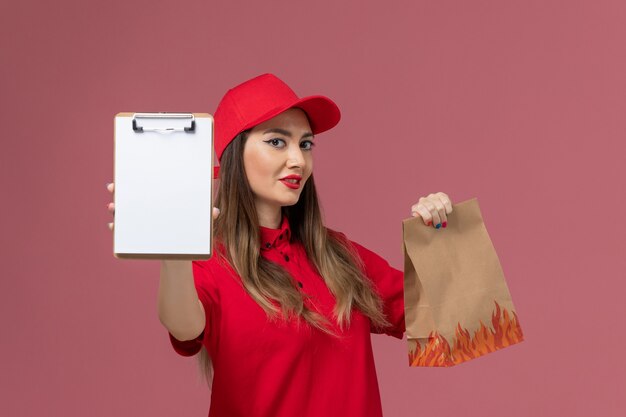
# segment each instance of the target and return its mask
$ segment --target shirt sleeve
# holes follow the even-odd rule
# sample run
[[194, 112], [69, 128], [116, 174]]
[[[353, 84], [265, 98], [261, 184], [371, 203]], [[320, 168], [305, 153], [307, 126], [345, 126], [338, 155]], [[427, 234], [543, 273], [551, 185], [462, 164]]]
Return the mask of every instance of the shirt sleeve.
[[373, 283], [384, 304], [383, 309], [387, 319], [392, 325], [382, 331], [372, 327], [370, 332], [379, 334], [383, 333], [397, 338], [402, 340], [405, 329], [404, 298], [404, 273], [401, 271], [390, 266], [386, 260], [377, 254], [356, 242], [349, 240], [351, 244], [355, 247], [365, 267], [365, 274]]
[[203, 305], [205, 313], [205, 328], [197, 338], [186, 341], [181, 341], [175, 338], [172, 334], [168, 332], [170, 342], [175, 352], [182, 356], [188, 357], [197, 354], [201, 349], [204, 341], [208, 336], [210, 319], [210, 312], [213, 305], [209, 282], [211, 272], [206, 261], [192, 261], [192, 267], [194, 282], [199, 299]]

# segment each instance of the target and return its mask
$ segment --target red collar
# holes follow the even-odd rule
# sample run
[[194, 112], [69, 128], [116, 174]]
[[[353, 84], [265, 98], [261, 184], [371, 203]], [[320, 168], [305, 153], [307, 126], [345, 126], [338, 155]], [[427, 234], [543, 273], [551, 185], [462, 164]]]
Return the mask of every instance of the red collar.
[[260, 225], [261, 248], [263, 250], [268, 250], [272, 247], [279, 247], [288, 244], [291, 236], [291, 233], [288, 218], [283, 214], [281, 225], [278, 229], [274, 229], [261, 226]]

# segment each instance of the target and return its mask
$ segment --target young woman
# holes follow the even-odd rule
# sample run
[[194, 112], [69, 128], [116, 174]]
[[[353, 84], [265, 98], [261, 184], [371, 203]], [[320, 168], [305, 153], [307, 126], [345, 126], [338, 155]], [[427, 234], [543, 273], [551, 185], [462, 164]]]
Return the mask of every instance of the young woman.
[[[404, 331], [403, 273], [392, 267], [382, 258], [339, 232], [326, 228], [323, 224], [313, 176], [313, 149], [317, 135], [335, 126], [340, 118], [339, 108], [329, 99], [322, 96], [298, 97], [286, 84], [272, 74], [265, 74], [240, 84], [226, 93], [215, 112], [215, 150], [219, 163], [219, 182], [214, 211], [214, 256], [208, 261], [162, 261], [159, 295], [159, 318], [168, 331], [173, 349], [184, 357], [199, 354], [199, 362], [212, 388], [210, 416], [382, 416], [382, 411], [369, 333], [383, 333], [402, 339]], [[445, 228], [447, 216], [452, 210], [452, 203], [445, 193], [436, 193], [420, 199], [412, 208], [413, 215], [421, 217], [426, 225]], [[108, 210], [115, 212], [111, 202]]]

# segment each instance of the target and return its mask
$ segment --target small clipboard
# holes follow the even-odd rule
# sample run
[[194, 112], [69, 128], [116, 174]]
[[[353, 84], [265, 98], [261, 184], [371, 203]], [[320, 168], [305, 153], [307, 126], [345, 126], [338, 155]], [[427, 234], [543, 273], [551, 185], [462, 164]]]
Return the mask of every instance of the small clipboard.
[[125, 113], [117, 113], [114, 119], [114, 180], [115, 184], [114, 197], [115, 212], [113, 233], [114, 237], [113, 252], [115, 257], [126, 259], [188, 259], [205, 260], [210, 258], [212, 253], [212, 184], [214, 155], [213, 146], [213, 117], [206, 113]]

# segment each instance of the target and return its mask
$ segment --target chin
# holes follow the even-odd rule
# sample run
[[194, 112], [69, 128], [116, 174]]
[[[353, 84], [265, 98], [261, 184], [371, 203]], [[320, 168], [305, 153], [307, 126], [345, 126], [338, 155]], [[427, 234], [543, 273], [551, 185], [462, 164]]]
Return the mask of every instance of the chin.
[[280, 202], [281, 206], [289, 206], [294, 205], [299, 201], [300, 195], [296, 195], [298, 196], [293, 196], [286, 198], [281, 199]]
[[283, 201], [281, 205], [284, 206], [292, 206], [296, 204], [299, 200], [300, 199], [289, 199], [291, 200]]

